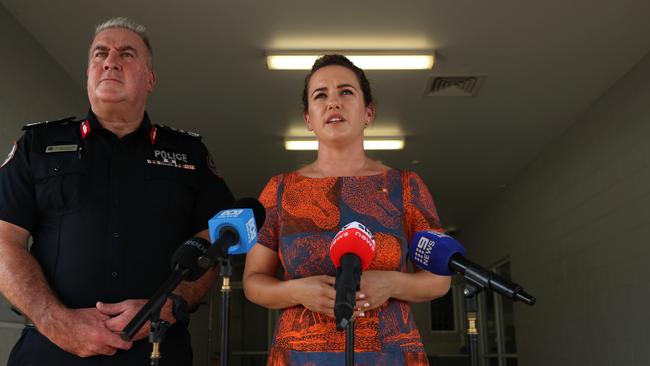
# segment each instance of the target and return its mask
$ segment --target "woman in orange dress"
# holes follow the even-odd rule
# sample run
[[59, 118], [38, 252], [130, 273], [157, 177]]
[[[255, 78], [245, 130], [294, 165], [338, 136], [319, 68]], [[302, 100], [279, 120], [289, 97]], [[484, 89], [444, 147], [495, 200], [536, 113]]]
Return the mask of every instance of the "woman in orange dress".
[[[406, 263], [409, 240], [416, 230], [440, 230], [439, 219], [432, 199], [425, 185], [416, 173], [391, 168], [366, 157], [363, 145], [364, 128], [374, 121], [375, 108], [369, 83], [363, 71], [342, 55], [326, 55], [316, 61], [306, 78], [303, 93], [304, 119], [307, 129], [314, 132], [319, 142], [317, 158], [314, 162], [296, 171], [271, 177], [259, 198], [267, 210], [266, 221], [259, 235], [258, 242], [247, 255], [243, 281], [247, 299], [264, 307], [281, 310], [268, 360], [268, 365], [344, 365], [345, 332], [336, 331], [334, 315], [335, 289], [335, 268], [329, 257], [329, 245], [341, 227], [352, 221], [362, 222], [371, 232], [376, 240], [376, 253], [368, 269], [362, 273], [355, 314], [355, 360], [357, 365], [427, 365], [428, 361], [408, 302], [428, 301], [444, 295], [450, 287], [450, 277], [440, 276], [424, 271], [408, 272]], [[281, 280], [277, 275], [280, 265], [283, 271]]]

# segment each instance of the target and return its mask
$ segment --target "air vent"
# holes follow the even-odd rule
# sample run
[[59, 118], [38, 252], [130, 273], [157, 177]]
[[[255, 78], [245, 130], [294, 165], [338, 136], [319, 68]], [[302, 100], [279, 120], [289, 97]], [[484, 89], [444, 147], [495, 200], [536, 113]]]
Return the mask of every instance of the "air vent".
[[442, 96], [445, 97], [469, 97], [476, 96], [487, 75], [450, 75], [444, 76], [436, 75], [432, 75], [427, 82], [427, 86], [425, 90], [425, 96], [434, 97]]

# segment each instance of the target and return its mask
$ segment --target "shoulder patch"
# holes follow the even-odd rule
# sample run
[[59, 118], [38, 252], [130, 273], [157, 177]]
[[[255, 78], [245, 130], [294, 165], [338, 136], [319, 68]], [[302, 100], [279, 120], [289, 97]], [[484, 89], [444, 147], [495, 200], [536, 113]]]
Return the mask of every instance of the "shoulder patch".
[[17, 142], [15, 141], [14, 140], [12, 148], [8, 155], [4, 161], [0, 166], [0, 168], [4, 167], [14, 156], [17, 149]]
[[209, 169], [213, 174], [221, 179], [223, 179], [223, 177], [220, 172], [216, 169], [216, 166], [212, 157], [210, 153], [209, 152], [206, 158], [207, 161], [206, 162]]
[[170, 131], [171, 132], [188, 136], [193, 137], [201, 140], [201, 136], [197, 133], [191, 131], [187, 131], [182, 129], [179, 129], [172, 127], [169, 126], [156, 124], [156, 126], [164, 130]]
[[50, 120], [42, 122], [37, 122], [29, 123], [23, 126], [21, 130], [27, 130], [35, 128], [44, 126], [63, 125], [67, 124], [71, 122], [76, 118], [75, 116], [71, 116], [66, 118], [54, 120]]

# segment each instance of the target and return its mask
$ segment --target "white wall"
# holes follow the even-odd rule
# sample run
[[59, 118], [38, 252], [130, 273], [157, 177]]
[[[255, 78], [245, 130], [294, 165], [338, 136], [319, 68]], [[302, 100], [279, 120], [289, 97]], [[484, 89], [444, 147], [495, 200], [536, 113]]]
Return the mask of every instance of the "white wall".
[[[12, 141], [18, 138], [20, 133], [20, 127], [26, 123], [45, 120], [49, 120], [76, 115], [80, 117], [87, 113], [87, 100], [84, 86], [77, 85], [16, 20], [0, 4], [0, 44], [2, 48], [2, 55], [0, 61], [0, 149], [2, 155], [10, 149]], [[78, 60], [85, 65], [87, 60]]]
[[650, 365], [649, 343], [650, 273], [648, 267], [650, 252], [650, 54], [598, 100], [581, 118], [524, 170], [479, 218], [474, 224], [463, 229], [462, 239], [475, 261], [487, 266], [505, 257], [511, 258], [513, 279], [539, 300], [533, 308], [519, 303], [515, 306], [516, 335], [521, 365]]
[[[59, 118], [74, 115], [78, 116], [85, 115], [87, 108], [85, 88], [75, 84], [44, 50], [0, 4], [0, 43], [2, 51], [0, 58], [0, 162], [4, 160], [14, 141], [20, 136], [20, 129], [25, 123]], [[19, 335], [22, 327], [22, 319], [9, 311], [9, 305], [0, 295], [0, 364], [6, 364], [8, 355]], [[85, 59], [79, 61], [85, 63]]]

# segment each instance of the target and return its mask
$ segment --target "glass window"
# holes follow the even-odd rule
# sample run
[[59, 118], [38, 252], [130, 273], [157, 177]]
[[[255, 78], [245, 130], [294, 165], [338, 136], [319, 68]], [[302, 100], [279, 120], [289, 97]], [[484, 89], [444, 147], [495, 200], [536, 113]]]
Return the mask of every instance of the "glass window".
[[452, 287], [445, 296], [431, 301], [430, 304], [431, 331], [456, 331], [455, 321], [454, 300], [454, 290]]
[[[495, 366], [517, 366], [517, 354], [514, 317], [514, 305], [512, 300], [490, 291], [486, 291], [479, 294], [479, 334], [481, 338], [481, 349], [484, 359], [484, 365]], [[511, 278], [509, 261], [504, 261], [499, 263], [491, 268], [492, 271], [504, 278], [510, 280]]]

